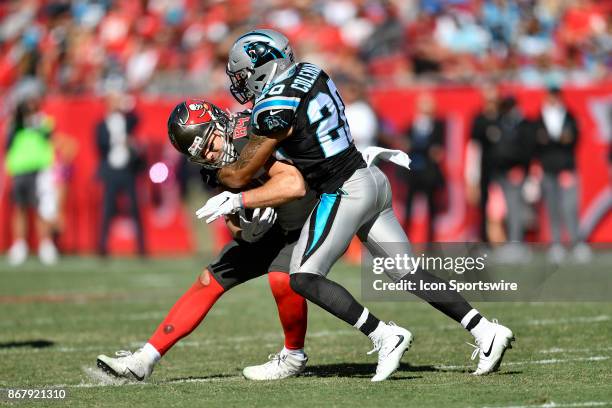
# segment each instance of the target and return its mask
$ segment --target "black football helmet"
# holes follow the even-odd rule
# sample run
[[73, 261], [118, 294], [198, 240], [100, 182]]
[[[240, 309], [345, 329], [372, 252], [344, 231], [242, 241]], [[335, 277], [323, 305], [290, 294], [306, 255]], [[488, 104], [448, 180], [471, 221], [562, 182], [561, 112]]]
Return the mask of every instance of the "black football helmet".
[[[188, 156], [189, 160], [207, 168], [217, 169], [232, 163], [237, 159], [238, 155], [232, 143], [233, 122], [229, 116], [217, 106], [207, 101], [196, 99], [189, 99], [178, 104], [173, 110], [168, 120], [168, 134], [171, 144], [180, 152]], [[213, 142], [215, 135], [223, 139], [223, 148], [217, 160], [213, 162], [205, 159], [205, 155]]]

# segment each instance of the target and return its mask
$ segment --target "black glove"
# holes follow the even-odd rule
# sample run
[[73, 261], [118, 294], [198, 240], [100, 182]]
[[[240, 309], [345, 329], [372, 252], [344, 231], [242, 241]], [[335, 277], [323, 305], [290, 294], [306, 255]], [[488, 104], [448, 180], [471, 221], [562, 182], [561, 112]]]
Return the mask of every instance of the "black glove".
[[219, 169], [214, 169], [203, 167], [200, 170], [200, 174], [202, 178], [202, 181], [209, 186], [209, 187], [214, 188], [218, 187], [220, 184], [218, 180], [217, 176]]

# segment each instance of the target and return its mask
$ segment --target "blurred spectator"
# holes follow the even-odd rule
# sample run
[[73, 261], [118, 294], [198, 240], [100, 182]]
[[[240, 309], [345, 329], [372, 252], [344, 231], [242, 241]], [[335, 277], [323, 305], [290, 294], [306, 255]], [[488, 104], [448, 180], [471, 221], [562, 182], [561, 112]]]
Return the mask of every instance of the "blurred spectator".
[[416, 194], [423, 193], [426, 197], [429, 220], [427, 242], [433, 242], [434, 236], [434, 225], [437, 212], [436, 192], [444, 185], [444, 178], [441, 166], [443, 156], [445, 140], [445, 123], [435, 116], [435, 103], [431, 94], [422, 94], [417, 99], [417, 112], [408, 131], [408, 146], [407, 151], [411, 159], [411, 166], [410, 171], [406, 172], [406, 179], [408, 186], [408, 193], [406, 198], [405, 209], [406, 223], [405, 228], [409, 232], [413, 200]]
[[453, 82], [471, 80], [475, 75], [492, 80], [521, 78], [530, 84], [549, 85], [549, 77], [564, 81], [592, 81], [611, 75], [612, 2], [535, 0], [486, 0], [479, 2], [456, 1], [342, 0], [325, 1], [231, 0], [209, 2], [183, 1], [176, 2], [160, 1], [81, 0], [23, 1], [0, 1], [0, 92], [26, 76], [38, 76], [55, 92], [88, 92], [100, 90], [107, 77], [124, 76], [133, 90], [206, 93], [223, 85], [227, 50], [233, 39], [243, 31], [255, 27], [271, 27], [282, 31], [288, 36], [298, 57], [320, 64], [334, 77], [335, 72], [369, 73], [374, 84], [396, 85], [411, 81], [433, 80]]
[[482, 54], [489, 45], [490, 39], [490, 34], [482, 27], [477, 24], [475, 17], [467, 13], [461, 13], [456, 12], [443, 15], [438, 18], [434, 35], [439, 44], [445, 48], [455, 53], [459, 53]]
[[445, 52], [439, 44], [435, 40], [434, 33], [437, 23], [434, 15], [424, 13], [415, 21], [408, 26], [408, 37], [410, 46], [409, 53], [410, 62], [415, 76], [425, 76], [438, 75], [442, 69], [442, 59], [444, 58]]
[[533, 57], [551, 53], [554, 45], [550, 34], [544, 30], [539, 21], [535, 16], [532, 16], [522, 23], [521, 32], [517, 39], [517, 48], [519, 53], [527, 57]]
[[158, 52], [151, 43], [138, 39], [134, 45], [133, 53], [129, 58], [126, 65], [126, 77], [129, 89], [134, 90], [142, 89], [148, 82], [152, 76], [155, 70], [159, 60], [159, 56]]
[[515, 98], [510, 96], [502, 99], [499, 110], [499, 117], [496, 124], [490, 127], [488, 138], [491, 144], [488, 155], [484, 160], [492, 164], [493, 178], [503, 191], [506, 208], [507, 241], [512, 242], [522, 242], [524, 231], [524, 212], [525, 202], [523, 198], [523, 187], [531, 160], [532, 160], [535, 146], [532, 129], [528, 121], [524, 119], [516, 104]]
[[40, 95], [29, 97], [17, 105], [7, 144], [6, 161], [6, 169], [12, 180], [12, 198], [14, 203], [13, 230], [13, 243], [9, 250], [8, 260], [11, 265], [18, 265], [24, 263], [28, 255], [27, 232], [28, 210], [34, 209], [39, 243], [38, 254], [42, 264], [53, 264], [57, 262], [58, 255], [57, 250], [52, 240], [50, 224], [54, 221], [57, 215], [57, 192], [54, 185], [51, 170], [53, 163], [53, 146], [51, 140], [53, 120], [40, 111]]
[[484, 26], [491, 34], [494, 42], [494, 46], [510, 46], [516, 36], [516, 32], [521, 18], [521, 14], [519, 6], [516, 1], [500, 0], [487, 0], [483, 2], [481, 11], [482, 15], [482, 21]]
[[74, 172], [73, 166], [78, 152], [78, 142], [74, 137], [70, 137], [61, 133], [55, 133], [54, 136], [54, 164], [52, 170], [53, 180], [57, 190], [57, 200], [58, 212], [57, 217], [53, 226], [53, 232], [55, 236], [59, 236], [66, 228], [66, 210], [65, 206], [67, 197], [69, 184]]
[[472, 124], [471, 133], [472, 142], [469, 148], [474, 149], [466, 160], [467, 171], [472, 172], [472, 176], [468, 177], [468, 192], [471, 193], [470, 201], [473, 203], [478, 203], [479, 213], [481, 217], [480, 222], [480, 237], [482, 241], [488, 242], [487, 223], [487, 211], [488, 205], [489, 187], [492, 180], [492, 175], [494, 164], [491, 160], [492, 158], [491, 151], [495, 139], [497, 135], [497, 127], [499, 116], [499, 94], [497, 90], [494, 86], [488, 86], [483, 88], [482, 93], [484, 100], [484, 105], [482, 110], [475, 118]]
[[352, 81], [342, 88], [342, 94], [345, 105], [345, 113], [356, 147], [361, 150], [369, 146], [373, 146], [377, 144], [378, 120], [376, 114], [366, 99], [365, 88], [362, 84]]
[[373, 29], [366, 26], [361, 28], [371, 33], [367, 39], [362, 43], [361, 52], [366, 61], [370, 61], [376, 58], [383, 57], [394, 54], [401, 49], [403, 43], [404, 29], [402, 21], [399, 18], [398, 12], [395, 6], [392, 2], [381, 2], [380, 14], [377, 18], [377, 23]]
[[575, 150], [579, 135], [579, 131], [576, 120], [561, 99], [561, 92], [559, 88], [552, 88], [548, 91], [535, 127], [537, 146], [537, 155], [544, 171], [542, 183], [544, 196], [548, 212], [553, 244], [549, 253], [550, 260], [556, 263], [562, 262], [565, 257], [565, 251], [561, 243], [561, 225], [563, 220], [569, 236], [570, 242], [574, 249], [574, 258], [578, 260], [589, 260], [588, 248], [583, 244], [579, 235], [578, 220], [578, 181], [575, 160]]
[[126, 193], [130, 202], [130, 213], [136, 228], [137, 243], [138, 253], [142, 256], [146, 255], [144, 235], [136, 186], [136, 178], [141, 166], [141, 159], [133, 141], [133, 133], [138, 121], [137, 115], [129, 110], [128, 101], [124, 95], [115, 91], [110, 91], [106, 98], [107, 108], [106, 117], [95, 127], [96, 139], [100, 157], [100, 162], [98, 174], [104, 184], [103, 211], [98, 250], [101, 256], [106, 256], [108, 252], [107, 244], [110, 225], [112, 218], [117, 212], [117, 200], [122, 192]]

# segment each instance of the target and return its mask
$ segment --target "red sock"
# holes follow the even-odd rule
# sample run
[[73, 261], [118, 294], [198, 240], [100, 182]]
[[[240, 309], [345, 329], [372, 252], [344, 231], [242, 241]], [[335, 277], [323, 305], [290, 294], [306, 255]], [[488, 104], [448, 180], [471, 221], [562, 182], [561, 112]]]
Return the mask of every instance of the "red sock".
[[203, 320], [207, 313], [224, 292], [224, 290], [211, 274], [207, 273], [205, 278], [198, 277], [197, 281], [184, 293], [174, 305], [148, 342], [155, 347], [162, 356], [178, 341], [192, 332], [200, 323]]
[[291, 289], [289, 281], [289, 274], [280, 272], [269, 272], [268, 277], [271, 289], [277, 304], [280, 319], [283, 329], [285, 337], [285, 348], [294, 350], [303, 348], [307, 325], [307, 309], [306, 300]]

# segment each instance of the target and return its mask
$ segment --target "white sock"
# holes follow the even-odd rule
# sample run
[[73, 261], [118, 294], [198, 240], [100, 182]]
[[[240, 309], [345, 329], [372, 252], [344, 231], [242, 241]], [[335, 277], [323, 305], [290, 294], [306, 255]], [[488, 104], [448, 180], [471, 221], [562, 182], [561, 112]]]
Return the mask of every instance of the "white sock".
[[482, 338], [486, 333], [488, 331], [491, 324], [487, 319], [483, 316], [479, 322], [470, 332], [476, 339]]
[[161, 355], [155, 347], [149, 343], [147, 343], [142, 347], [142, 351], [149, 359], [150, 364], [154, 364], [158, 362], [161, 358]]
[[281, 352], [281, 354], [289, 354], [295, 357], [297, 357], [301, 359], [304, 359], [305, 357], [304, 349], [303, 348], [299, 349], [288, 349], [285, 347], [283, 347], [283, 349]]
[[357, 321], [353, 326], [359, 330], [367, 320], [369, 313], [369, 311], [365, 306], [360, 316]]
[[382, 321], [380, 321], [378, 325], [374, 331], [367, 336], [373, 341], [378, 338], [382, 337], [382, 336], [385, 331], [387, 327], [387, 325]]

